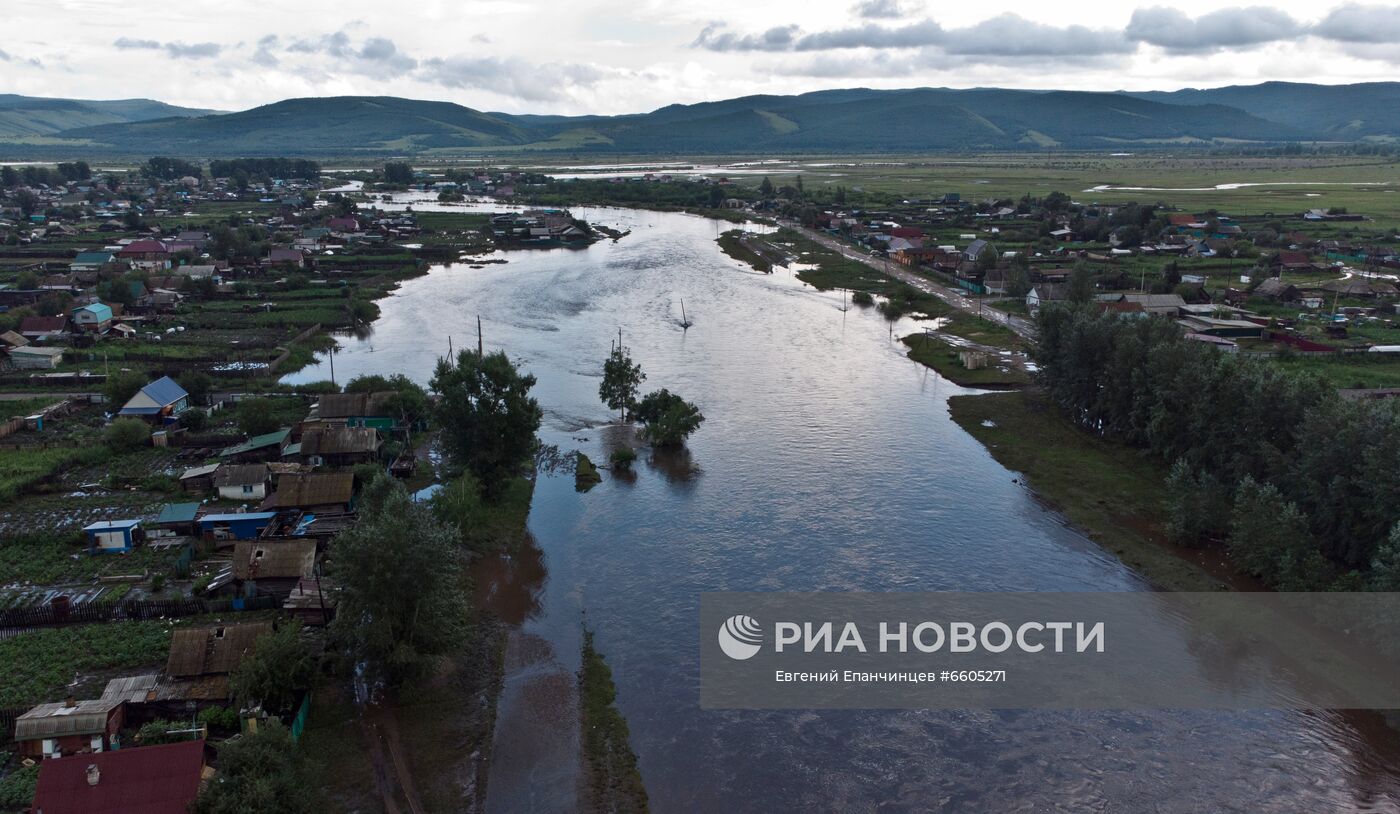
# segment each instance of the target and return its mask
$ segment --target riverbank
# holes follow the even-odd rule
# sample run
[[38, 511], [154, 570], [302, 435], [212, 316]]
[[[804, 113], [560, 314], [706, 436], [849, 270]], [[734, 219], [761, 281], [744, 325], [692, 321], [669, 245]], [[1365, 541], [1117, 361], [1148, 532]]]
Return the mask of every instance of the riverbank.
[[960, 386], [968, 387], [1001, 388], [1022, 387], [1030, 383], [1030, 376], [1021, 368], [1013, 365], [1000, 357], [982, 352], [985, 363], [982, 367], [966, 367], [959, 355], [969, 349], [957, 347], [930, 334], [911, 334], [900, 339], [909, 349], [907, 356], [911, 359], [933, 369], [945, 378]]
[[1207, 552], [1171, 546], [1165, 536], [1165, 511], [1162, 499], [1166, 470], [1129, 448], [1090, 437], [1059, 416], [1036, 390], [950, 397], [949, 410], [955, 422], [984, 445], [1000, 464], [1023, 475], [1028, 487], [1092, 539], [1159, 588], [1180, 591], [1211, 591], [1250, 586]]

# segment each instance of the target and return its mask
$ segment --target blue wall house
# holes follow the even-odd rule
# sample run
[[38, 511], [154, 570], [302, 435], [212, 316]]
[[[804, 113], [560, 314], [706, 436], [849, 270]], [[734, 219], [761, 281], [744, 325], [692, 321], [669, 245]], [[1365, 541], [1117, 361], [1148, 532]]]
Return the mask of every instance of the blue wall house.
[[126, 553], [132, 550], [141, 537], [140, 520], [113, 520], [95, 522], [83, 528], [88, 538], [90, 553]]
[[202, 537], [213, 541], [254, 539], [269, 525], [276, 516], [275, 512], [251, 512], [247, 513], [213, 514], [200, 517], [197, 521]]

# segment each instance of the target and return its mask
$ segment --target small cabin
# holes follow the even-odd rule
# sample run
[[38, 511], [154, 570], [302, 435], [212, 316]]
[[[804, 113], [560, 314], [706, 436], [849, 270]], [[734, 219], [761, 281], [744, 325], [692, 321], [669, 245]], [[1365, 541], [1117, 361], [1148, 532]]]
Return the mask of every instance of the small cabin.
[[141, 520], [112, 520], [95, 522], [83, 528], [88, 538], [90, 553], [128, 553], [142, 540]]

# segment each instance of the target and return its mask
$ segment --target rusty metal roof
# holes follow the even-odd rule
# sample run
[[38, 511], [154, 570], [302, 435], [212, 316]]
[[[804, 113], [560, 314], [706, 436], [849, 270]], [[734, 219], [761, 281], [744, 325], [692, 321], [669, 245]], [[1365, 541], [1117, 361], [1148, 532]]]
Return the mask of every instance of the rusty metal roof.
[[182, 628], [174, 631], [166, 668], [167, 676], [186, 677], [230, 673], [252, 648], [257, 639], [273, 630], [271, 622], [257, 622], [198, 628]]
[[234, 574], [237, 579], [244, 580], [287, 578], [298, 578], [311, 574], [314, 568], [317, 544], [314, 538], [286, 541], [244, 540], [236, 543], [233, 561]]

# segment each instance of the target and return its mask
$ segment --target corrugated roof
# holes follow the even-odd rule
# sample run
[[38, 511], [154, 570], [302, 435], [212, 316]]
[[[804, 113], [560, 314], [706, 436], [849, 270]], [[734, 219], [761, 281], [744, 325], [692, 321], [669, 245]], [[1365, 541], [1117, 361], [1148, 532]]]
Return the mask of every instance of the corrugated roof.
[[114, 520], [98, 521], [85, 526], [82, 530], [90, 531], [127, 530], [140, 525], [140, 519], [133, 519], [131, 520]]
[[256, 579], [297, 578], [310, 575], [314, 568], [317, 544], [315, 539], [285, 541], [240, 541], [236, 544], [233, 562], [234, 577], [241, 580]]
[[204, 763], [204, 740], [194, 740], [161, 745], [129, 748], [92, 754], [75, 755], [42, 761], [31, 810], [47, 814], [185, 814], [198, 795]]
[[138, 703], [146, 702], [155, 690], [159, 678], [158, 673], [111, 679], [102, 692], [103, 700], [117, 700]]
[[231, 464], [220, 467], [214, 478], [214, 485], [217, 487], [234, 486], [263, 483], [268, 479], [268, 470], [265, 464], [257, 463], [251, 464], [235, 465]]
[[156, 520], [156, 524], [175, 523], [188, 523], [193, 521], [200, 507], [199, 502], [184, 503], [164, 504]]
[[281, 475], [278, 479], [277, 490], [270, 502], [272, 507], [293, 508], [348, 503], [352, 500], [354, 491], [353, 472], [326, 472], [322, 473], [306, 473]]
[[184, 471], [179, 478], [182, 480], [213, 475], [220, 468], [220, 464], [216, 463], [197, 467], [193, 467]]
[[232, 522], [241, 520], [246, 521], [256, 521], [269, 520], [277, 515], [275, 512], [247, 512], [241, 513], [207, 514], [199, 518], [200, 523]]
[[300, 448], [300, 455], [325, 455], [371, 453], [379, 448], [378, 432], [373, 428], [355, 427], [325, 426], [309, 428], [303, 433]]
[[338, 419], [368, 417], [387, 417], [391, 415], [388, 405], [389, 400], [395, 395], [391, 390], [371, 393], [357, 392], [353, 393], [327, 394], [320, 397], [316, 413], [317, 417], [323, 419]]
[[158, 404], [168, 406], [188, 396], [188, 394], [181, 386], [168, 376], [164, 376], [147, 385], [140, 390]]
[[226, 448], [219, 453], [221, 458], [253, 451], [270, 446], [281, 446], [291, 432], [288, 427], [274, 432], [254, 437], [237, 445]]
[[259, 622], [200, 628], [182, 628], [174, 631], [166, 668], [167, 676], [186, 677], [230, 673], [251, 649], [258, 638], [271, 632], [273, 628], [271, 622]]
[[95, 734], [105, 731], [108, 716], [114, 708], [121, 704], [121, 700], [103, 699], [77, 701], [71, 708], [62, 702], [42, 704], [34, 707], [16, 719], [15, 728], [15, 740], [22, 741], [77, 735]]

